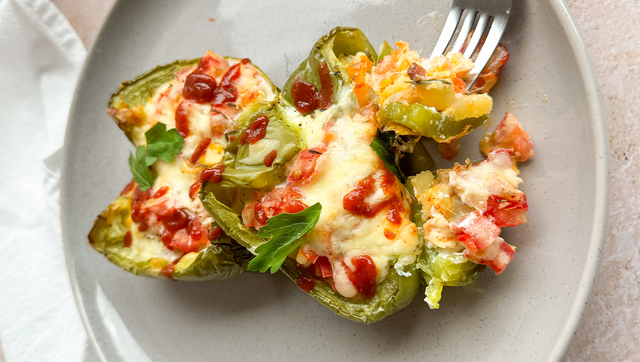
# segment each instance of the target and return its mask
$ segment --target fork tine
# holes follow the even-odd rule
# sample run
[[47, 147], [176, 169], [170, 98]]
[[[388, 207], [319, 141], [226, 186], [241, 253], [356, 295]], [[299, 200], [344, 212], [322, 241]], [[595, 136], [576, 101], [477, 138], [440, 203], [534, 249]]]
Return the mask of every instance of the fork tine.
[[464, 22], [461, 28], [456, 41], [454, 45], [451, 50], [451, 52], [455, 53], [459, 52], [462, 48], [469, 35], [472, 26], [476, 17], [477, 11], [473, 8], [468, 8], [466, 16]]
[[468, 73], [472, 75], [470, 83], [468, 84], [467, 89], [471, 88], [477, 79], [480, 73], [485, 67], [496, 49], [505, 30], [507, 22], [507, 18], [503, 16], [495, 16], [488, 34], [480, 52], [475, 62], [475, 67]]
[[463, 55], [466, 58], [471, 59], [471, 58], [479, 43], [485, 30], [487, 23], [489, 19], [489, 15], [486, 13], [482, 13], [479, 15], [479, 19], [475, 29], [472, 37]]
[[444, 27], [442, 32], [436, 45], [431, 55], [431, 58], [442, 55], [446, 49], [454, 34], [459, 22], [462, 13], [462, 9], [458, 6], [454, 6], [450, 11]]

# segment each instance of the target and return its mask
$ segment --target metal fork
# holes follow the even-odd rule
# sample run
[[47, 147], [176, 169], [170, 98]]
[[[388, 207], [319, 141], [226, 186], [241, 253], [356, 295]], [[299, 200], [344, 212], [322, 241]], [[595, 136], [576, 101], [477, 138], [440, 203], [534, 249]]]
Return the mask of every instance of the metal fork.
[[473, 34], [470, 39], [463, 54], [467, 59], [471, 58], [479, 44], [490, 20], [492, 20], [488, 33], [479, 53], [474, 62], [475, 66], [470, 72], [470, 81], [467, 85], [467, 91], [471, 88], [487, 64], [498, 45], [508, 22], [512, 4], [512, 0], [454, 0], [442, 32], [431, 56], [432, 57], [443, 55], [448, 46], [452, 41], [465, 9], [467, 12], [457, 38], [451, 47], [451, 52], [459, 52], [467, 41], [468, 36], [473, 29]]

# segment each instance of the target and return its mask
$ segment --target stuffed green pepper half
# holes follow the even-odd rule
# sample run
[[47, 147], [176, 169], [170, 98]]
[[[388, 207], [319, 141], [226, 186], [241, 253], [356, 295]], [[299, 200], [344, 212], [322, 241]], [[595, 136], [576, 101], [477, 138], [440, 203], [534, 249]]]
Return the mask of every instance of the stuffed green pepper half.
[[137, 149], [128, 160], [134, 179], [123, 191], [116, 201], [100, 214], [89, 234], [90, 244], [116, 265], [135, 274], [149, 276], [162, 276], [179, 280], [199, 280], [222, 279], [243, 273], [252, 255], [224, 233], [204, 208], [198, 197], [198, 191], [202, 182], [217, 177], [224, 165], [230, 132], [237, 128], [237, 121], [242, 122], [241, 114], [259, 104], [272, 104], [278, 97], [278, 90], [265, 75], [247, 59], [226, 58], [209, 51], [203, 58], [176, 62], [159, 67], [123, 84], [111, 98], [108, 111]]

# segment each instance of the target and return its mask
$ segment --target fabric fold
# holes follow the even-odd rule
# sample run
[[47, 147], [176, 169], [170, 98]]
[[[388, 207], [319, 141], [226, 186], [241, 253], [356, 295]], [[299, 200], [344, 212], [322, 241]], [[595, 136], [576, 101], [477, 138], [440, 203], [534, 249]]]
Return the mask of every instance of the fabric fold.
[[62, 151], [67, 120], [74, 89], [86, 54], [83, 44], [66, 19], [49, 0], [2, 0], [0, 4], [0, 48], [4, 50], [0, 60], [0, 78], [7, 83], [0, 90], [0, 119], [3, 131], [0, 151], [5, 156], [0, 159], [0, 187], [4, 190], [0, 195], [0, 228], [2, 232], [0, 262], [4, 269], [0, 276], [0, 340], [6, 361], [82, 361], [87, 337], [74, 300], [61, 239], [59, 198]]

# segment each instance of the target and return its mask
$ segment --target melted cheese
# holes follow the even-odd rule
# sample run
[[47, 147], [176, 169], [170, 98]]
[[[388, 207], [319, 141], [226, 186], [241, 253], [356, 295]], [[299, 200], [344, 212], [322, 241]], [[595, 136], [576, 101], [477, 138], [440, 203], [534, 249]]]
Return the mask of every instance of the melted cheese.
[[518, 184], [523, 182], [518, 176], [518, 172], [511, 158], [511, 153], [506, 151], [495, 152], [490, 155], [489, 159], [476, 165], [457, 167], [448, 172], [449, 180], [449, 184], [456, 190], [457, 194], [464, 203], [482, 212], [486, 211], [487, 207], [487, 200], [490, 194], [499, 195], [509, 191], [509, 189], [517, 189]]
[[[151, 167], [157, 176], [152, 187], [153, 193], [165, 186], [169, 187], [169, 192], [161, 198], [148, 200], [144, 205], [152, 210], [155, 207], [166, 210], [172, 208], [184, 209], [192, 217], [198, 215], [203, 226], [213, 222], [213, 218], [207, 213], [198, 197], [192, 199], [189, 195], [191, 186], [198, 180], [198, 172], [204, 167], [191, 165], [190, 158], [200, 143], [206, 138], [211, 138], [212, 142], [199, 160], [207, 166], [212, 166], [222, 161], [227, 141], [223, 135], [215, 136], [212, 130], [213, 123], [232, 122], [221, 115], [211, 112], [211, 105], [191, 102], [187, 115], [189, 122], [189, 134], [186, 138], [181, 152], [169, 163], [159, 160]], [[158, 122], [164, 123], [168, 129], [176, 128], [175, 113], [178, 106], [183, 99], [182, 92], [185, 79], [196, 67], [191, 67], [177, 73], [174, 79], [158, 88], [152, 98], [144, 107], [145, 121], [143, 125], [132, 130], [132, 140], [135, 146], [146, 145], [145, 132]], [[167, 248], [160, 239], [163, 229], [162, 223], [154, 219], [149, 219], [149, 229], [143, 232], [138, 230], [139, 225], [130, 220], [130, 229], [132, 236], [130, 251], [145, 259], [159, 258], [166, 261], [158, 264], [159, 268], [179, 258], [185, 254], [179, 250], [172, 251]], [[275, 96], [273, 88], [255, 68], [247, 66], [236, 83], [241, 98], [247, 98], [248, 102], [273, 100]], [[230, 65], [236, 64], [240, 60], [229, 60]], [[219, 84], [222, 79], [222, 73], [216, 79]], [[243, 102], [238, 102], [238, 106], [244, 106]]]
[[[317, 175], [307, 184], [301, 186], [300, 190], [304, 197], [303, 202], [309, 206], [319, 202], [323, 207], [319, 222], [308, 236], [305, 242], [318, 255], [328, 257], [332, 265], [334, 286], [339, 293], [346, 297], [355, 297], [358, 293], [350, 281], [342, 262], [352, 269], [351, 258], [360, 255], [369, 255], [377, 267], [377, 283], [382, 282], [387, 275], [390, 264], [394, 261], [398, 270], [405, 274], [403, 267], [415, 262], [418, 245], [417, 227], [409, 219], [408, 215], [403, 215], [401, 226], [393, 225], [386, 218], [387, 213], [383, 210], [372, 218], [354, 215], [344, 209], [343, 202], [345, 195], [355, 189], [362, 180], [370, 176], [377, 177], [387, 170], [370, 144], [377, 131], [377, 124], [355, 113], [357, 104], [350, 90], [346, 90], [338, 104], [323, 112], [317, 112], [310, 116], [301, 117], [297, 120], [307, 135], [309, 148], [322, 143], [326, 136], [327, 122], [332, 122], [330, 128], [333, 138], [326, 150], [318, 160], [316, 167]], [[380, 189], [366, 200], [373, 203], [385, 196]], [[396, 236], [392, 241], [385, 237], [385, 229], [391, 230]], [[396, 180], [395, 191], [402, 195], [402, 186]], [[405, 211], [409, 211], [409, 205], [405, 202]]]
[[[462, 228], [470, 224], [487, 210], [488, 200], [490, 196], [514, 195], [521, 192], [517, 190], [517, 185], [523, 182], [518, 176], [518, 171], [511, 157], [511, 151], [505, 150], [499, 150], [489, 154], [488, 159], [477, 164], [457, 165], [452, 169], [439, 171], [441, 178], [438, 184], [426, 190], [419, 190], [418, 198], [423, 205], [425, 215], [429, 218], [424, 225], [426, 246], [452, 250], [459, 250], [464, 247], [458, 240], [451, 228], [451, 224], [456, 224], [456, 228]], [[485, 251], [491, 255], [498, 254], [494, 247], [491, 252]], [[447, 194], [442, 193], [439, 189], [446, 190]], [[429, 180], [430, 174], [423, 177]]]

